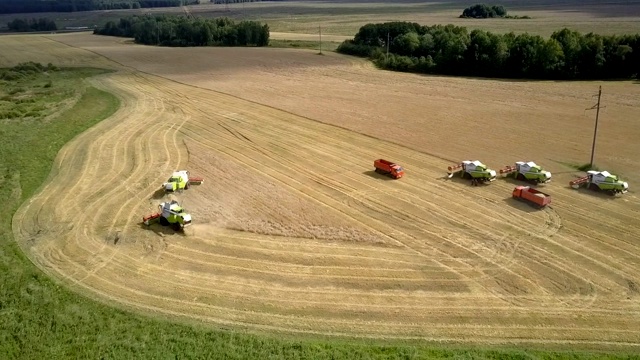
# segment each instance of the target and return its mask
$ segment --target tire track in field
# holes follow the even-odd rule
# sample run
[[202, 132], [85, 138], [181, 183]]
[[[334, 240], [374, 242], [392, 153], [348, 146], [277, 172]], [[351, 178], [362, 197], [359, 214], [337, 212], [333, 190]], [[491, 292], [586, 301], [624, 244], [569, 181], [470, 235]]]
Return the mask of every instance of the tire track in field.
[[[317, 175], [313, 180], [317, 182], [322, 183], [322, 177], [321, 175]], [[292, 171], [295, 166], [295, 163], [291, 162], [288, 162], [294, 164], [290, 167], [287, 168]], [[343, 185], [343, 189], [340, 189], [338, 190], [344, 193], [350, 192], [347, 190], [346, 192]], [[355, 189], [353, 188], [349, 188], [349, 190], [353, 191]], [[282, 164], [283, 161], [281, 159], [280, 163]], [[264, 153], [264, 151], [261, 152]], [[362, 184], [361, 181], [360, 184]]]
[[[14, 228], [15, 237], [25, 245], [32, 236], [31, 258], [49, 273], [63, 278], [86, 293], [143, 310], [199, 319], [221, 324], [300, 333], [395, 338], [449, 339], [486, 342], [631, 345], [640, 343], [640, 309], [630, 292], [622, 293], [622, 278], [632, 281], [640, 274], [630, 238], [638, 228], [601, 227], [624, 241], [602, 238], [602, 229], [591, 233], [580, 227], [581, 221], [595, 221], [596, 213], [579, 210], [569, 214], [567, 204], [597, 206], [598, 200], [574, 198], [552, 186], [560, 205], [533, 214], [516, 207], [500, 214], [509, 185], [497, 182], [486, 188], [472, 188], [455, 181], [440, 181], [437, 175], [447, 165], [444, 160], [250, 103], [216, 93], [182, 85], [131, 71], [130, 76], [104, 81], [104, 87], [134, 95], [137, 101], [125, 104], [126, 109], [75, 140], [59, 154], [59, 178], [73, 178], [66, 186], [51, 183], [15, 215]], [[152, 193], [170, 170], [200, 166], [209, 180], [204, 185], [174, 196], [200, 209], [218, 184], [217, 169], [206, 169], [204, 156], [185, 157], [183, 145], [193, 144], [221, 155], [312, 203], [321, 211], [337, 214], [356, 227], [366, 229], [385, 241], [371, 244], [272, 236], [217, 228], [215, 223], [194, 226], [195, 232], [182, 236], [156, 228], [140, 230], [137, 222], [157, 200]], [[371, 161], [382, 153], [408, 167], [409, 177], [395, 183], [367, 176]], [[629, 223], [634, 217], [623, 215], [629, 204], [607, 202], [605, 221]], [[434, 289], [427, 285], [446, 273], [455, 275], [454, 283], [467, 284], [469, 289]], [[509, 291], [515, 278], [530, 279], [528, 295]], [[232, 191], [242, 191], [256, 185], [237, 177]], [[119, 229], [125, 238], [118, 244], [109, 243], [109, 233]], [[274, 208], [258, 202], [263, 194], [252, 195], [257, 210], [267, 212]], [[57, 207], [75, 209], [76, 215], [53, 216]], [[581, 289], [577, 277], [593, 284], [593, 289]], [[382, 283], [395, 284], [392, 290], [378, 286]], [[623, 265], [614, 261], [623, 258], [630, 260]], [[485, 230], [488, 223], [496, 230]]]
[[[104, 195], [106, 196], [110, 195], [108, 194]], [[104, 245], [103, 243], [103, 247], [104, 249]], [[117, 133], [116, 136], [118, 136]]]
[[[556, 227], [552, 227], [554, 233], [557, 229], [557, 225]], [[551, 235], [552, 235], [552, 234], [551, 233]]]
[[[192, 138], [195, 139], [195, 138], [196, 137]], [[249, 166], [251, 166], [250, 164]], [[259, 169], [259, 171], [260, 171], [260, 170]], [[317, 200], [317, 197], [316, 198]]]
[[[128, 180], [129, 179], [122, 175], [124, 169], [126, 168], [124, 164], [120, 170], [116, 170], [112, 178], [113, 179], [117, 177]], [[82, 247], [81, 243], [76, 241], [76, 244], [79, 248], [83, 248], [88, 254], [96, 255], [96, 252], [91, 251], [90, 248], [86, 248]], [[95, 203], [103, 203], [105, 198], [110, 197], [111, 193], [105, 193], [102, 197], [97, 199]], [[97, 251], [98, 254], [105, 250], [107, 245], [105, 241], [101, 243], [97, 243], [96, 245], [100, 246], [100, 250]], [[89, 236], [86, 232], [84, 234], [80, 234], [81, 229], [76, 229], [76, 240], [83, 238], [79, 235]], [[102, 261], [102, 265], [100, 267], [104, 266], [108, 262], [98, 257], [96, 261]], [[113, 188], [111, 192], [120, 192], [123, 190], [120, 186], [115, 189]], [[96, 223], [95, 218], [100, 216], [98, 209], [94, 214], [94, 223]], [[110, 259], [114, 256], [116, 252], [111, 249], [108, 250], [111, 251]], [[126, 144], [131, 142], [131, 135], [125, 140]], [[113, 143], [112, 138], [108, 138], [102, 143], [109, 142]], [[113, 137], [121, 139], [120, 133], [116, 133]], [[126, 155], [127, 151], [125, 146], [123, 158], [126, 159]], [[101, 149], [100, 153], [105, 151], [101, 144], [100, 149]], [[140, 124], [139, 128], [144, 128], [145, 124]], [[118, 147], [119, 142], [116, 140], [116, 147]], [[137, 173], [133, 173], [134, 177], [138, 175]], [[153, 134], [157, 133], [157, 129]], [[138, 138], [143, 140], [143, 137]], [[125, 206], [124, 204], [120, 209]], [[153, 127], [149, 128], [153, 130]], [[136, 142], [138, 141], [140, 140], [136, 140]]]
[[[197, 303], [193, 303], [192, 301], [172, 299], [159, 298], [147, 292], [134, 291], [140, 296], [143, 296], [149, 299], [158, 299], [162, 301], [170, 300], [175, 302], [178, 301], [184, 305], [190, 304], [192, 306], [197, 305], [198, 307], [205, 308], [209, 310], [216, 309], [220, 311], [233, 311], [224, 307], [219, 307]], [[400, 322], [395, 322], [393, 323], [387, 323], [386, 326], [393, 327], [395, 334], [400, 334], [406, 325], [406, 323]], [[513, 331], [519, 328], [523, 330], [527, 329], [532, 330], [526, 326], [512, 327], [501, 325], [493, 325], [494, 330], [502, 328], [508, 331]], [[431, 324], [431, 328], [445, 329], [450, 328], [456, 329], [460, 325], [436, 323], [437, 324]], [[342, 319], [323, 319], [315, 319], [319, 322], [326, 323], [347, 323], [351, 321]], [[104, 279], [99, 279], [105, 282], [114, 288], [119, 288], [123, 290], [131, 291], [132, 289], [123, 287], [118, 283]], [[281, 318], [291, 318], [288, 316], [269, 314], [270, 317]], [[547, 330], [554, 329], [554, 327], [546, 326], [541, 328], [541, 330]], [[153, 301], [144, 301], [143, 304], [153, 304]], [[458, 330], [468, 331], [470, 327], [466, 327]], [[564, 327], [555, 327], [555, 329], [562, 330], [566, 330]], [[622, 331], [633, 332], [632, 330], [620, 330]], [[577, 341], [577, 343], [581, 343], [585, 341]], [[261, 314], [255, 313], [256, 317]], [[318, 331], [321, 335], [324, 332]], [[146, 307], [152, 305], [144, 305]], [[415, 328], [411, 330], [419, 330]], [[576, 331], [575, 327], [572, 331]]]
[[[178, 159], [176, 163], [180, 164], [181, 158], [181, 154], [176, 134], [180, 127], [180, 122], [176, 123], [172, 121], [171, 126], [166, 130], [164, 135], [165, 141], [165, 154], [169, 160], [172, 158], [171, 153], [177, 154]], [[128, 191], [127, 183], [138, 179], [142, 176], [142, 172], [147, 173], [148, 171], [144, 164], [144, 160], [133, 167], [137, 170], [131, 172], [119, 171], [118, 173], [121, 179], [124, 179], [124, 185], [117, 187], [103, 197], [109, 197], [115, 192], [124, 192], [123, 186]], [[123, 227], [129, 225], [134, 214], [140, 212], [140, 209], [129, 205], [134, 200], [143, 200], [141, 199], [130, 198], [125, 201], [119, 201], [120, 206], [116, 212], [114, 219], [107, 231], [112, 233], [117, 221], [118, 216], [125, 208], [130, 207], [131, 209], [126, 217], [126, 222]], [[162, 118], [166, 112], [166, 108], [164, 102], [160, 99], [152, 99], [154, 104], [154, 111], [148, 119], [152, 116], [156, 118]], [[80, 281], [84, 280], [88, 277], [93, 275], [112, 260], [116, 254], [115, 250], [108, 259], [88, 273]], [[175, 150], [172, 153], [166, 146], [168, 134], [171, 134], [172, 143]], [[161, 128], [153, 125], [150, 129], [157, 128], [148, 138], [153, 138]], [[137, 148], [141, 137], [132, 144]], [[145, 128], [147, 122], [141, 122], [141, 128]], [[94, 223], [98, 222], [99, 215], [94, 218]], [[183, 124], [189, 119], [182, 119], [181, 124]], [[107, 246], [108, 242], [103, 242], [103, 248]], [[165, 162], [165, 170], [167, 165], [172, 161]], [[175, 130], [174, 124], [179, 124]], [[125, 149], [124, 159], [127, 158]], [[130, 258], [131, 262], [136, 260]], [[96, 202], [102, 202], [102, 198], [101, 200]]]
[[[225, 127], [226, 130], [230, 132], [229, 128]], [[274, 128], [272, 127], [268, 128], [270, 129]], [[231, 125], [226, 125], [229, 126]]]
[[[54, 196], [59, 196], [63, 193], [62, 201], [74, 195], [72, 194], [83, 179], [71, 174], [72, 168], [64, 168], [60, 162], [58, 166], [67, 171], [65, 175], [59, 174], [58, 177], [66, 180], [55, 182], [51, 182], [50, 185], [59, 188], [55, 190], [50, 190], [41, 203], [46, 204], [51, 203], [50, 199]], [[66, 193], [58, 190], [64, 188], [67, 179], [74, 181], [71, 179], [76, 179], [75, 185], [71, 187], [70, 191]], [[83, 163], [84, 161], [83, 152], [77, 152], [73, 155], [75, 160], [70, 160], [69, 163]], [[89, 146], [89, 157], [94, 154], [90, 152], [94, 150], [94, 144]], [[66, 155], [67, 151], [74, 151], [72, 150], [63, 151], [63, 155], [59, 158], [63, 160], [67, 158]], [[53, 214], [56, 209], [48, 209], [47, 214]], [[93, 128], [85, 133], [85, 134], [93, 132], [97, 128]], [[101, 145], [98, 152], [104, 151]], [[102, 123], [96, 127], [103, 128]], [[41, 214], [43, 210], [41, 208], [38, 213]], [[40, 232], [43, 227], [38, 227]], [[87, 170], [87, 166], [82, 170]], [[85, 164], [89, 164], [88, 160]]]
[[[303, 189], [306, 191], [299, 193], [304, 197], [318, 201], [328, 207], [333, 208], [337, 202], [329, 197], [325, 197], [323, 193], [323, 200], [321, 200], [313, 197], [306, 193], [309, 192], [316, 194], [316, 190], [307, 188], [302, 182], [278, 171], [265, 169], [260, 162], [247, 156], [246, 154], [234, 153], [222, 148], [217, 148], [216, 150], [223, 153], [255, 171], [275, 180], [284, 183], [292, 182], [296, 185], [295, 190]], [[369, 225], [364, 221], [357, 219], [347, 212], [341, 211], [345, 216], [350, 217], [380, 236], [387, 238], [384, 232], [381, 232], [376, 228]], [[203, 144], [205, 146], [207, 144], [216, 145], [213, 141], [209, 140], [194, 132], [190, 132], [189, 135], [192, 141]], [[208, 132], [213, 136], [218, 137], [218, 134], [208, 131], [204, 128], [199, 128], [200, 131]], [[248, 162], [249, 160], [253, 165]]]

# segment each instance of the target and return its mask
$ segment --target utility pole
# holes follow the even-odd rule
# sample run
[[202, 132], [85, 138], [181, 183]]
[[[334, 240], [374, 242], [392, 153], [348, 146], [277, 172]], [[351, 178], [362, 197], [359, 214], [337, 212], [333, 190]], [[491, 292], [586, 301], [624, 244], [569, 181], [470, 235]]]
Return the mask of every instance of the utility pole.
[[590, 164], [590, 168], [594, 167], [593, 166], [595, 147], [597, 134], [600, 105], [601, 96], [602, 90], [600, 85], [598, 95], [598, 100], [596, 104], [590, 108], [585, 109], [587, 110], [591, 110], [596, 109], [596, 113], [595, 126], [593, 139], [591, 155]]
[[388, 62], [389, 50], [390, 34], [388, 31], [387, 41], [386, 58], [387, 64]]
[[319, 33], [320, 49], [320, 54], [322, 54], [322, 38], [321, 31], [321, 27], [319, 24]]

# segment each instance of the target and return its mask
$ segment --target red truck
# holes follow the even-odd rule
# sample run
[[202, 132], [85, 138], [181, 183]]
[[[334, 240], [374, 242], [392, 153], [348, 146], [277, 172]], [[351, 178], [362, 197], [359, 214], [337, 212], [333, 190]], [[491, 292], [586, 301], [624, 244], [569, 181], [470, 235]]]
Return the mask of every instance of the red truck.
[[551, 203], [551, 196], [528, 186], [516, 186], [511, 196], [515, 199], [523, 199], [528, 201], [536, 205], [540, 208], [543, 208]]
[[382, 159], [378, 159], [374, 161], [375, 172], [381, 174], [390, 175], [392, 178], [397, 179], [401, 178], [404, 174], [404, 169], [400, 166], [392, 162]]

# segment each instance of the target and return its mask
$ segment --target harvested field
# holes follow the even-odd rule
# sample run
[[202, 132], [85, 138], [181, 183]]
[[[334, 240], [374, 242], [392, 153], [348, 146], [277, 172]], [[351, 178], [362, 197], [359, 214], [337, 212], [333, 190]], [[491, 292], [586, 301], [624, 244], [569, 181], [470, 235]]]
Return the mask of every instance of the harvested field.
[[[165, 49], [133, 45], [119, 39], [82, 34], [0, 37], [3, 66], [34, 59], [57, 64], [108, 66], [121, 71], [90, 80], [97, 86], [119, 94], [124, 108], [62, 148], [49, 183], [17, 212], [12, 225], [16, 238], [37, 266], [85, 294], [141, 310], [260, 330], [364, 337], [569, 345], [598, 348], [640, 346], [640, 253], [638, 248], [640, 207], [634, 181], [638, 176], [640, 85], [628, 82], [520, 82], [423, 76], [377, 71], [364, 61], [334, 54], [318, 57], [314, 51], [210, 48]], [[446, 167], [461, 160], [477, 158], [495, 169], [520, 160], [534, 160], [554, 173], [554, 181], [543, 188], [554, 197], [552, 207], [540, 211], [510, 198], [515, 182], [500, 179], [487, 186], [473, 187], [458, 178], [446, 179]], [[596, 163], [630, 180], [631, 192], [615, 198], [569, 189], [568, 182], [577, 174], [565, 164], [588, 161], [594, 114], [583, 110], [591, 105], [599, 84], [604, 90]], [[171, 198], [179, 199], [194, 217], [194, 225], [183, 235], [159, 226], [141, 227], [141, 217], [154, 211], [159, 201]], [[184, 168], [206, 179], [203, 184], [170, 196], [157, 191], [172, 170]], [[394, 181], [373, 172], [373, 160], [383, 156], [406, 167], [407, 177]]]
[[358, 1], [337, 1], [303, 1], [261, 2], [249, 4], [229, 4], [229, 12], [224, 12], [224, 5], [203, 4], [190, 7], [192, 14], [201, 17], [210, 17], [229, 16], [239, 19], [249, 19], [267, 22], [273, 31], [284, 32], [317, 34], [319, 24], [324, 34], [345, 35], [354, 36], [359, 28], [368, 23], [380, 23], [390, 21], [401, 21], [416, 22], [423, 25], [450, 24], [500, 33], [529, 33], [549, 37], [553, 32], [566, 27], [584, 33], [610, 34], [637, 33], [640, 29], [640, 0], [618, 1], [583, 1], [571, 0], [562, 2], [546, 0], [522, 1], [524, 0], [501, 1], [499, 5], [504, 5], [510, 15], [531, 17], [528, 19], [463, 19], [459, 17], [463, 10], [473, 4], [466, 1], [455, 0], [437, 1], [424, 1], [402, 0], [390, 2]]
[[[360, 27], [368, 23], [380, 23], [390, 21], [401, 21], [416, 22], [423, 25], [450, 24], [500, 33], [514, 32], [535, 34], [547, 37], [565, 27], [584, 33], [592, 32], [605, 35], [634, 34], [640, 32], [640, 0], [610, 0], [606, 1], [590, 0], [511, 0], [501, 1], [510, 15], [531, 17], [528, 19], [462, 19], [458, 17], [465, 8], [471, 5], [468, 1], [458, 0], [395, 0], [391, 2], [364, 0], [332, 0], [328, 1], [268, 1], [215, 4], [203, 1], [198, 5], [169, 8], [149, 8], [122, 10], [76, 12], [71, 15], [67, 13], [48, 13], [47, 17], [56, 22], [58, 28], [103, 26], [109, 21], [118, 22], [120, 18], [133, 15], [142, 16], [146, 14], [187, 15], [203, 18], [214, 18], [227, 17], [237, 20], [255, 20], [269, 25], [273, 39], [282, 39], [281, 34], [287, 34], [286, 40], [315, 40], [320, 25], [326, 41], [334, 41], [343, 36], [353, 37]], [[17, 17], [13, 14], [0, 14], [0, 28]], [[40, 18], [40, 13], [20, 15], [24, 18]]]

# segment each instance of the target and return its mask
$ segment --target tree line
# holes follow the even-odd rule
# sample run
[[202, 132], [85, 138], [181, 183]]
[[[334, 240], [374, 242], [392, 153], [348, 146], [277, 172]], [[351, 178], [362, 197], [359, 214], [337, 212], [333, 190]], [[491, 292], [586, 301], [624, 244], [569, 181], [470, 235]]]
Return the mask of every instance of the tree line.
[[[238, 3], [255, 2], [259, 2], [262, 0], [211, 0], [209, 1], [215, 4], [234, 4]], [[279, 0], [270, 0], [273, 1], [281, 1]]]
[[30, 18], [31, 19], [24, 18], [26, 19], [15, 19], [11, 21], [7, 24], [9, 30], [19, 32], [44, 31], [53, 31], [57, 30], [57, 26], [54, 21], [46, 18], [38, 18], [40, 19]]
[[338, 47], [337, 52], [370, 58], [382, 69], [437, 74], [509, 78], [554, 79], [606, 79], [637, 78], [640, 71], [640, 34], [604, 36], [592, 33], [584, 34], [565, 28], [555, 32], [547, 39], [537, 35], [508, 33], [496, 34], [482, 30], [474, 30], [469, 33], [465, 27], [449, 25], [422, 26], [416, 23], [402, 22], [391, 22], [379, 24], [368, 24], [360, 28], [353, 40], [346, 40]]
[[253, 21], [245, 21], [235, 22], [228, 18], [206, 19], [164, 15], [152, 16], [146, 15], [121, 18], [118, 22], [110, 21], [103, 27], [94, 30], [94, 34], [124, 37], [132, 37], [136, 43], [150, 45], [173, 46], [267, 46], [269, 42], [269, 26]]
[[485, 4], [475, 4], [475, 5], [465, 8], [460, 16], [462, 18], [487, 18], [504, 17], [507, 15], [507, 11], [503, 6], [499, 5], [490, 6]]
[[58, 12], [69, 12], [118, 9], [131, 9], [161, 7], [176, 7], [186, 5], [199, 4], [201, 0], [49, 0], [45, 1], [41, 0], [0, 0], [0, 14], [23, 13]]
[[530, 17], [528, 16], [508, 15], [506, 9], [501, 5], [497, 5], [475, 4], [475, 5], [465, 8], [462, 14], [458, 17], [463, 18], [473, 18], [477, 19], [490, 18], [498, 18], [521, 19], [530, 19]]

